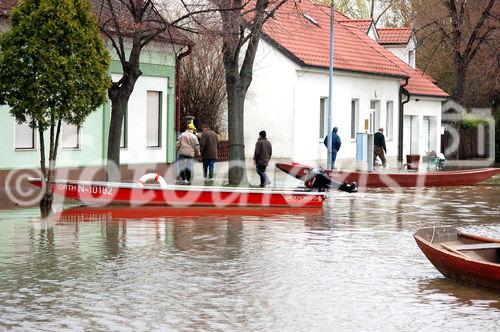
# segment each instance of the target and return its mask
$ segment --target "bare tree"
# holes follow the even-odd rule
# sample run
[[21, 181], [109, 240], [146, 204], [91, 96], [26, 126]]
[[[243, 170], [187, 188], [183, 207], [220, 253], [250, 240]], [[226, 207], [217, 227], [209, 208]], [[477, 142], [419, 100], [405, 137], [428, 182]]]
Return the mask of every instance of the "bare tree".
[[[391, 25], [395, 25], [395, 20], [399, 20], [398, 11], [393, 11], [394, 6], [399, 6], [412, 0], [335, 0], [335, 6], [336, 10], [353, 19], [372, 19], [376, 26], [381, 20], [383, 20]], [[315, 0], [315, 2], [330, 5], [331, 0]]]
[[179, 13], [177, 17], [170, 21], [165, 20], [156, 7], [155, 2], [151, 0], [92, 0], [95, 11], [97, 15], [101, 31], [109, 40], [120, 61], [123, 73], [120, 79], [114, 82], [108, 91], [108, 95], [111, 101], [111, 116], [108, 140], [108, 149], [107, 153], [108, 161], [107, 173], [109, 181], [119, 181], [120, 173], [117, 167], [120, 163], [120, 140], [122, 124], [127, 103], [138, 79], [142, 73], [139, 67], [141, 53], [146, 46], [157, 40], [173, 44], [189, 44], [188, 40], [182, 36], [179, 32], [185, 22], [190, 20], [192, 16], [206, 11], [197, 9], [192, 11]]
[[199, 126], [203, 124], [208, 124], [215, 132], [220, 132], [222, 128], [222, 119], [225, 108], [226, 97], [224, 68], [220, 53], [221, 43], [220, 37], [215, 34], [204, 34], [200, 35], [193, 35], [191, 38], [196, 44], [191, 55], [181, 64], [180, 83], [182, 87], [181, 110], [181, 116], [191, 115], [196, 118], [195, 123]]
[[228, 109], [228, 121], [230, 125], [228, 129], [229, 141], [229, 172], [228, 176], [230, 184], [236, 185], [246, 182], [246, 173], [243, 164], [245, 160], [244, 131], [244, 104], [247, 91], [252, 81], [253, 73], [253, 66], [264, 23], [269, 20], [279, 8], [285, 4], [287, 0], [257, 0], [250, 2], [242, 0], [210, 0], [220, 12], [222, 31], [222, 50], [225, 75]]
[[493, 60], [498, 61], [496, 48], [498, 47], [499, 9], [495, 4], [498, 0], [479, 0], [475, 1], [457, 0], [432, 0], [432, 4], [427, 0], [414, 0], [414, 11], [416, 15], [416, 26], [420, 44], [424, 46], [424, 53], [427, 58], [424, 67], [431, 61], [441, 63], [441, 67], [448, 63], [452, 65], [452, 72], [448, 79], [453, 87], [453, 98], [461, 103], [465, 102], [466, 89], [469, 85], [468, 81], [471, 68], [481, 66], [480, 71], [487, 72], [494, 68], [498, 69], [498, 65], [483, 63], [475, 63], [475, 59], [483, 52], [494, 49]]

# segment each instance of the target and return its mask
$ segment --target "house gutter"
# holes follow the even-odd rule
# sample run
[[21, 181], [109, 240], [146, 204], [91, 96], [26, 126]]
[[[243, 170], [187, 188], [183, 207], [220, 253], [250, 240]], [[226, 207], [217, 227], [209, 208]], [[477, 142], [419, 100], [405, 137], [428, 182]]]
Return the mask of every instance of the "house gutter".
[[[403, 163], [403, 140], [404, 134], [403, 136], [404, 124], [404, 105], [410, 101], [411, 94], [408, 91], [404, 89], [409, 83], [409, 78], [405, 78], [405, 83], [400, 86], [399, 99], [399, 119], [398, 128], [399, 126], [398, 135], [398, 159], [399, 163]], [[407, 97], [405, 101], [403, 101], [403, 93]]]
[[177, 134], [181, 133], [180, 132], [180, 93], [181, 89], [180, 84], [180, 60], [185, 57], [191, 54], [192, 52], [192, 45], [188, 45], [188, 49], [184, 52], [179, 54], [176, 58], [175, 71], [175, 110], [176, 118], [175, 129]]

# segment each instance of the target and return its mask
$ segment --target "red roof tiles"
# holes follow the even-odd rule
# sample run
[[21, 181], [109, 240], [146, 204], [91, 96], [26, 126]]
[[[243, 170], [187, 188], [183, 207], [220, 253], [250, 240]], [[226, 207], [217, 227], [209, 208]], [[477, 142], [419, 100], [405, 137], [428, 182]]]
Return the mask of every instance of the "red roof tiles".
[[345, 20], [337, 19], [338, 22], [344, 25], [350, 26], [352, 27], [359, 28], [362, 32], [367, 33], [368, 33], [370, 28], [372, 25], [372, 20], [368, 19], [361, 20], [349, 19]]
[[[319, 5], [303, 0], [298, 5], [292, 2], [286, 4], [276, 12], [275, 18], [264, 25], [264, 37], [302, 65], [329, 68], [329, 46], [330, 34], [329, 29], [330, 21], [329, 6]], [[335, 69], [399, 77], [404, 78], [410, 78], [406, 90], [412, 94], [446, 97], [447, 94], [422, 75], [366, 35], [366, 31], [362, 31], [358, 20], [348, 21], [345, 16], [336, 14], [335, 26], [334, 63]]]
[[378, 42], [381, 44], [407, 44], [413, 34], [413, 28], [379, 28], [377, 30], [379, 38]]
[[[291, 53], [305, 65], [321, 67], [329, 67], [329, 33], [330, 16], [328, 7], [314, 4], [308, 1], [302, 1], [297, 5], [292, 2], [288, 2], [275, 13], [275, 20], [270, 20], [264, 27], [264, 33], [281, 47]], [[340, 69], [402, 77], [406, 75], [395, 64], [379, 54], [378, 49], [383, 48], [376, 44], [375, 50], [372, 45], [368, 45], [363, 41], [369, 38], [357, 28], [350, 29], [335, 20], [335, 46], [334, 67]], [[306, 18], [304, 14], [314, 19], [319, 24], [315, 24]]]

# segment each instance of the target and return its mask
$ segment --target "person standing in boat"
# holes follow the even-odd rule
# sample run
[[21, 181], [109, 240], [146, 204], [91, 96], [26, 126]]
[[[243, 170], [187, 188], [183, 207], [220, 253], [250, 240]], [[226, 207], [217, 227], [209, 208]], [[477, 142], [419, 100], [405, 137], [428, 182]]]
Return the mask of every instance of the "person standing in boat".
[[384, 133], [383, 135], [384, 130], [383, 128], [379, 128], [378, 132], [374, 134], [374, 166], [376, 166], [375, 163], [377, 156], [381, 159], [383, 167], [387, 166], [385, 154], [387, 153]]
[[[339, 128], [335, 127], [334, 127], [331, 134], [332, 136], [332, 142], [331, 161], [332, 169], [336, 169], [335, 165], [337, 153], [339, 150], [341, 146], [341, 141], [340, 137], [337, 133]], [[327, 148], [328, 150], [328, 135], [327, 135], [324, 140], [324, 144]]]
[[193, 123], [189, 123], [185, 132], [181, 133], [176, 143], [176, 149], [178, 156], [178, 166], [179, 174], [181, 178], [183, 184], [189, 184], [191, 180], [192, 174], [193, 164], [194, 158], [199, 155], [199, 149], [198, 140], [194, 133], [197, 130]]
[[212, 180], [214, 177], [214, 165], [217, 158], [217, 153], [218, 137], [216, 133], [210, 129], [207, 124], [202, 125], [202, 130], [199, 141], [200, 143], [200, 150], [203, 163], [203, 174], [205, 179], [207, 178]]
[[260, 187], [264, 187], [271, 183], [266, 173], [266, 169], [268, 165], [272, 155], [272, 147], [271, 143], [267, 139], [267, 135], [265, 130], [259, 131], [259, 138], [255, 146], [254, 157], [253, 157], [256, 167], [256, 171], [260, 178]]

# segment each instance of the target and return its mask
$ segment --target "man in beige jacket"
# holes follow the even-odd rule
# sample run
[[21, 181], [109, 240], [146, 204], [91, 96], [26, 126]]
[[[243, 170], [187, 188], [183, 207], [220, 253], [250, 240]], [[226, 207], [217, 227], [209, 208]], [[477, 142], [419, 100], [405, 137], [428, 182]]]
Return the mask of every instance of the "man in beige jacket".
[[178, 156], [178, 166], [179, 174], [181, 178], [183, 184], [189, 184], [191, 181], [193, 164], [194, 158], [199, 155], [199, 149], [198, 140], [194, 133], [196, 130], [196, 128], [191, 122], [187, 127], [186, 131], [180, 134], [178, 139], [176, 143], [176, 149]]

